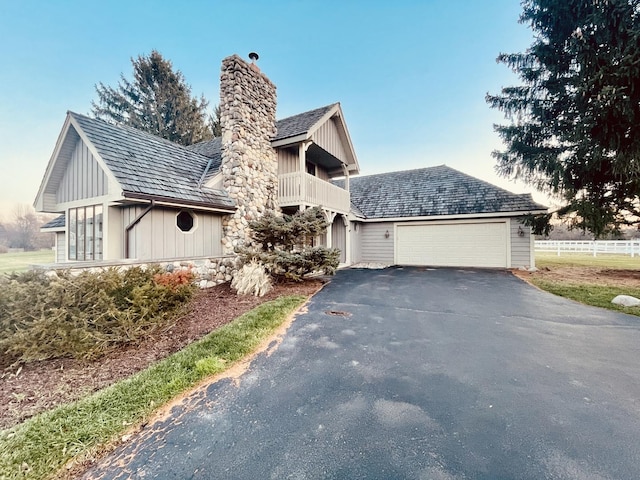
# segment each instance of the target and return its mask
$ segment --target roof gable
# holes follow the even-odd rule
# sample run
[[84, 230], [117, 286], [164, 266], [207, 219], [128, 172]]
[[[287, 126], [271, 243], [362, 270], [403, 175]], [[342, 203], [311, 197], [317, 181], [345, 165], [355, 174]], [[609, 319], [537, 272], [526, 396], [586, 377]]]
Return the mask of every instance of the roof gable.
[[[59, 190], [63, 182], [67, 182], [69, 174], [68, 170], [73, 161], [87, 163], [80, 168], [94, 171], [97, 177], [101, 177], [101, 183], [105, 184], [98, 195], [102, 195], [118, 182], [99, 157], [91, 145], [87, 144], [78, 125], [74, 122], [71, 114], [67, 111], [67, 116], [57, 140], [55, 148], [49, 161], [35, 200], [34, 205], [37, 211], [47, 211], [52, 212], [57, 211], [57, 202], [73, 199], [73, 195], [65, 195], [59, 196]], [[77, 159], [78, 151], [87, 146], [89, 151], [83, 159]], [[85, 190], [78, 198], [84, 198], [89, 195], [87, 185], [81, 185]]]
[[[338, 156], [349, 168], [351, 172], [359, 172], [359, 167], [348, 131], [342, 115], [342, 111], [339, 103], [335, 103], [276, 121], [277, 134], [271, 139], [273, 147], [285, 146], [311, 139], [321, 147], [326, 149], [331, 154]], [[209, 163], [199, 183], [210, 181], [218, 171], [222, 162], [221, 151], [221, 138], [217, 137], [211, 140], [202, 142], [186, 147], [190, 151], [198, 153], [209, 158]], [[334, 133], [340, 140], [340, 144], [335, 150], [323, 144], [322, 137]], [[323, 130], [331, 132], [326, 134]]]
[[381, 174], [352, 178], [349, 185], [352, 204], [367, 218], [393, 218], [464, 215], [520, 212], [525, 213], [537, 211], [546, 211], [546, 207], [533, 201], [530, 194], [515, 194], [484, 181], [463, 173], [452, 168], [443, 165], [434, 167], [413, 170], [392, 172]]
[[305, 135], [331, 110], [339, 104], [336, 103], [329, 105], [305, 112], [276, 121], [276, 126], [277, 132], [275, 136], [272, 140], [277, 141], [301, 135]]
[[91, 118], [75, 113], [70, 113], [72, 120], [77, 124], [121, 186], [124, 198], [146, 198], [220, 208], [231, 210], [235, 204], [224, 191], [211, 189], [201, 186], [201, 179], [209, 162], [209, 158], [195, 151], [153, 135], [129, 127], [109, 124], [103, 120]]
[[359, 173], [359, 165], [339, 102], [329, 105], [280, 120], [276, 123], [277, 133], [271, 142], [274, 147], [293, 145], [302, 142], [311, 141], [317, 146], [338, 160], [342, 166], [347, 168], [351, 173]]

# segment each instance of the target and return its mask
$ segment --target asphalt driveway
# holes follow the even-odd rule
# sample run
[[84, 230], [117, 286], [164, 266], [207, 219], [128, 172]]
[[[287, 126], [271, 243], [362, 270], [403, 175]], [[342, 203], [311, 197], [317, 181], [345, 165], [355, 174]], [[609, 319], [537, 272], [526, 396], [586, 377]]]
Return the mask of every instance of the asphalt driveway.
[[630, 479], [640, 477], [640, 318], [579, 305], [539, 291], [504, 271], [394, 268], [382, 270], [343, 270], [311, 301], [306, 312], [298, 316], [279, 347], [270, 355], [260, 355], [236, 384], [225, 379], [193, 395], [167, 419], [150, 426], [87, 474], [87, 478], [220, 479]]

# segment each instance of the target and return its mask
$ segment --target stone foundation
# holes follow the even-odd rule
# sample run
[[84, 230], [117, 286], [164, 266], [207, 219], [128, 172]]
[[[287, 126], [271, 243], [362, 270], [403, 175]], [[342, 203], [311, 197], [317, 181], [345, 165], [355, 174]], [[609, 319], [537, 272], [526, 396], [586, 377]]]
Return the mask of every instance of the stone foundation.
[[99, 264], [88, 264], [75, 266], [70, 264], [60, 264], [53, 267], [48, 267], [42, 266], [38, 268], [47, 270], [47, 274], [55, 275], [55, 270], [66, 270], [72, 273], [79, 273], [83, 271], [87, 271], [96, 272], [108, 268], [116, 267], [124, 270], [136, 266], [159, 265], [169, 272], [184, 270], [191, 270], [195, 278], [194, 282], [201, 288], [209, 288], [232, 280], [233, 276], [238, 271], [239, 259], [234, 256], [219, 257], [196, 259], [186, 259], [169, 261], [147, 262], [128, 262], [124, 263], [110, 262], [102, 262]]

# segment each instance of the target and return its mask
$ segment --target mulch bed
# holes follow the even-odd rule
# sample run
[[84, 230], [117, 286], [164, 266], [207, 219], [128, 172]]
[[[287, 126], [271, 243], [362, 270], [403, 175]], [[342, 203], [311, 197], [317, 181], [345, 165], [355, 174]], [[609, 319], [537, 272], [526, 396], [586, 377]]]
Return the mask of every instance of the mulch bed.
[[300, 283], [290, 283], [280, 284], [262, 298], [251, 296], [238, 296], [225, 284], [199, 292], [191, 303], [189, 311], [176, 321], [174, 325], [154, 334], [138, 345], [124, 347], [92, 362], [70, 359], [57, 359], [9, 367], [10, 360], [0, 356], [0, 429], [5, 429], [20, 423], [30, 417], [59, 405], [76, 400], [140, 371], [157, 361], [164, 358], [259, 305], [280, 296], [298, 294], [308, 296], [318, 291], [324, 282], [313, 279]]

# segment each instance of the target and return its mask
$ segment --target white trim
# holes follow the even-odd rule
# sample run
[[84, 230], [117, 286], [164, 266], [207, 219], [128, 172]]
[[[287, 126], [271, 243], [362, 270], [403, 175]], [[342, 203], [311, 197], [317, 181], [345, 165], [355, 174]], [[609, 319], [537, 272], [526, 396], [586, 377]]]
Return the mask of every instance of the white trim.
[[33, 205], [36, 211], [43, 211], [44, 207], [44, 192], [49, 181], [58, 157], [61, 148], [67, 135], [70, 124], [70, 114], [68, 113], [62, 128], [62, 129], [58, 137], [52, 154], [47, 165], [46, 169]]
[[114, 195], [108, 194], [103, 196], [92, 197], [60, 203], [57, 203], [56, 206], [60, 208], [60, 210], [64, 209], [65, 213], [69, 208], [74, 208], [99, 204], [105, 204], [109, 202], [116, 202], [121, 201], [125, 197]]
[[[156, 206], [162, 206], [181, 209], [187, 209], [195, 211], [202, 211], [218, 213], [222, 215], [230, 215], [234, 213], [220, 208], [188, 204], [154, 200]], [[149, 200], [124, 197], [119, 201], [111, 201], [108, 206], [124, 208], [133, 204], [139, 204], [148, 205]], [[130, 202], [125, 204], [123, 200]]]
[[308, 139], [306, 132], [305, 134], [300, 134], [295, 136], [277, 140], [271, 142], [272, 149], [277, 147], [293, 145]]
[[[174, 222], [176, 230], [181, 234], [190, 235], [194, 234], [198, 229], [199, 225], [199, 221], [198, 216], [195, 212], [190, 209], [183, 208], [175, 214], [175, 222]], [[193, 222], [191, 229], [187, 231], [182, 230], [178, 225], [178, 217], [183, 211], [191, 215]]]
[[507, 268], [512, 268], [512, 259], [511, 236], [511, 218], [507, 218], [506, 221], [506, 237], [507, 259]]
[[40, 228], [40, 232], [49, 233], [54, 232], [62, 232], [66, 231], [66, 226], [62, 226], [64, 227], [42, 227]]
[[547, 210], [537, 210], [533, 211], [507, 212], [480, 213], [476, 214], [432, 215], [434, 216], [409, 217], [374, 218], [368, 218], [364, 219], [359, 217], [353, 217], [358, 221], [370, 223], [401, 222], [409, 222], [418, 221], [425, 222], [441, 220], [460, 220], [486, 218], [519, 217], [531, 214], [536, 214], [547, 213]]
[[530, 247], [530, 265], [529, 265], [531, 268], [535, 267], [535, 235], [531, 232], [531, 228], [529, 226]]

